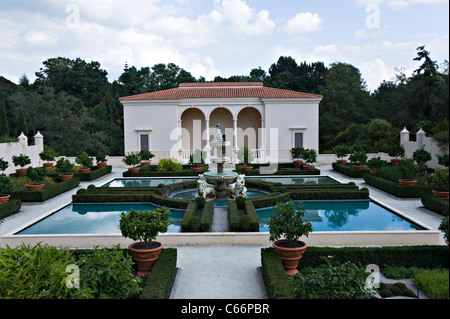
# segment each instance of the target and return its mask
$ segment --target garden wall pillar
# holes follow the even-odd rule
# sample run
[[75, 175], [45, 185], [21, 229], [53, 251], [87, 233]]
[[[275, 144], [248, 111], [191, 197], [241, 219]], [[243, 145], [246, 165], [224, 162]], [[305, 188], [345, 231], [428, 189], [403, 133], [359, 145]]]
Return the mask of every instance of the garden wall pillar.
[[21, 154], [23, 155], [27, 155], [28, 138], [25, 136], [23, 132], [22, 132], [18, 138], [21, 145]]
[[421, 127], [420, 129], [416, 134], [416, 139], [418, 144], [418, 148], [420, 149], [424, 147], [424, 140], [426, 136], [426, 134]]
[[400, 133], [400, 144], [404, 146], [405, 144], [405, 143], [409, 142], [409, 139], [410, 133], [406, 128], [406, 126]]

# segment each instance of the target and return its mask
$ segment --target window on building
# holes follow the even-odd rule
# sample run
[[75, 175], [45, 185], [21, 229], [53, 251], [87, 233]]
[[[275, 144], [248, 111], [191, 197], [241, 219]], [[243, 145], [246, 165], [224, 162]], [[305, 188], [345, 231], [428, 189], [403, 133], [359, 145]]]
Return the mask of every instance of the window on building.
[[294, 137], [294, 147], [304, 148], [303, 147], [303, 133], [295, 132]]
[[140, 149], [143, 150], [148, 151], [149, 149], [149, 135], [147, 134], [141, 134], [140, 137]]

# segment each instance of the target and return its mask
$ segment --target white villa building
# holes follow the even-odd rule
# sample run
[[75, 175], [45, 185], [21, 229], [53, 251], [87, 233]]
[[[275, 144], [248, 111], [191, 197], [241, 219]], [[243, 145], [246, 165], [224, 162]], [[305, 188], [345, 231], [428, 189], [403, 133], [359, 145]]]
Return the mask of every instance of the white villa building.
[[301, 147], [319, 150], [319, 104], [323, 96], [266, 87], [260, 82], [222, 83], [212, 82], [210, 83], [182, 83], [177, 88], [125, 97], [120, 99], [124, 107], [124, 131], [125, 153], [149, 150], [154, 154], [156, 160], [163, 158], [175, 158], [185, 164], [194, 150], [201, 149], [207, 152], [207, 164], [214, 151], [209, 143], [216, 140], [216, 125], [221, 124], [225, 141], [229, 142], [226, 153], [233, 163], [237, 163], [236, 151], [245, 146], [251, 150], [256, 162], [264, 163], [271, 162], [291, 162], [291, 147]]

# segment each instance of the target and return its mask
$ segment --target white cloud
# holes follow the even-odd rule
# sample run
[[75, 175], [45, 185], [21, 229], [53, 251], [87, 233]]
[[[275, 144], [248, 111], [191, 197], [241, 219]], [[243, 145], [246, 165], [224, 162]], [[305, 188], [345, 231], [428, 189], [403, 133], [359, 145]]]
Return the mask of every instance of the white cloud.
[[413, 5], [428, 4], [432, 5], [437, 4], [448, 2], [448, 0], [355, 0], [357, 4], [367, 5], [371, 5], [384, 4], [394, 10], [400, 10], [405, 9]]
[[224, 0], [221, 2], [216, 0], [216, 8], [219, 13], [223, 14], [225, 21], [229, 22], [231, 30], [235, 33], [242, 34], [250, 36], [268, 34], [274, 30], [276, 26], [273, 20], [269, 18], [270, 13], [266, 10], [262, 10], [256, 13], [244, 0]]
[[293, 34], [309, 32], [320, 30], [322, 25], [323, 21], [318, 14], [314, 14], [310, 12], [305, 12], [303, 13], [299, 13], [293, 18], [287, 21], [286, 25], [281, 29], [290, 34]]

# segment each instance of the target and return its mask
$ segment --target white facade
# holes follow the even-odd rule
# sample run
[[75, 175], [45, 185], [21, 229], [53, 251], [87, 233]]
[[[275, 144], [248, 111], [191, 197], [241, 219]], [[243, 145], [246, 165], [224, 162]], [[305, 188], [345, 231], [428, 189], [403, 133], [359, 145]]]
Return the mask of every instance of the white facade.
[[262, 87], [262, 83], [200, 83], [180, 85], [180, 88], [122, 98], [121, 101], [124, 106], [124, 127], [125, 153], [134, 152], [147, 148], [155, 155], [155, 160], [172, 157], [186, 163], [190, 155], [196, 149], [207, 151], [208, 159], [214, 152], [209, 143], [216, 139], [216, 125], [221, 124], [226, 141], [231, 142], [226, 152], [236, 163], [236, 152], [245, 145], [252, 150], [256, 162], [291, 162], [290, 149], [297, 145], [318, 151], [319, 145], [319, 104], [322, 98], [321, 96]]

